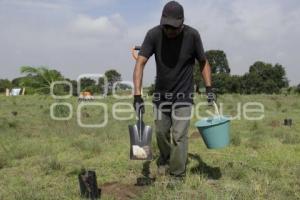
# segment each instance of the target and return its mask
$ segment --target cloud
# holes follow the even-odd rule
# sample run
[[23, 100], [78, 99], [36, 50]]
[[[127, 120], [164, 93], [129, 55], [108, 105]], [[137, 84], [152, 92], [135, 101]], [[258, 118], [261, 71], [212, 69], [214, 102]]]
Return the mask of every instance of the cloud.
[[75, 33], [79, 33], [81, 36], [92, 37], [90, 36], [99, 37], [107, 37], [116, 36], [121, 34], [121, 27], [124, 26], [124, 21], [120, 15], [119, 14], [115, 14], [109, 17], [107, 16], [102, 16], [97, 18], [93, 18], [89, 16], [85, 15], [79, 15], [72, 23], [71, 21], [70, 27], [71, 31]]
[[223, 49], [227, 55], [233, 73], [238, 74], [242, 74], [248, 71], [248, 67], [256, 61], [260, 60], [273, 63], [280, 63], [284, 65], [293, 84], [298, 81], [296, 75], [300, 71], [296, 67], [297, 49], [300, 43], [296, 36], [300, 34], [300, 2], [295, 0], [282, 1], [280, 0], [266, 0], [262, 1], [256, 0], [247, 1], [241, 0], [234, 0], [230, 1], [220, 0], [207, 1], [187, 0], [178, 0], [184, 5], [186, 16], [186, 22], [197, 28], [200, 31], [204, 45], [206, 49]]
[[[15, 0], [9, 1], [0, 1], [0, 25], [2, 29], [0, 33], [0, 52], [1, 56], [0, 67], [1, 71], [0, 78], [13, 78], [20, 76], [19, 71], [19, 67], [23, 65], [28, 65], [37, 66], [44, 65], [58, 69], [67, 77], [74, 78], [83, 73], [102, 73], [109, 68], [117, 65], [121, 66], [122, 62], [114, 62], [113, 56], [120, 53], [115, 48], [122, 49], [122, 41], [127, 32], [126, 29], [126, 23], [122, 16], [118, 13], [107, 15], [95, 16], [84, 13], [84, 9], [96, 5], [99, 7], [104, 6], [103, 2], [89, 0], [85, 1], [85, 8], [80, 7], [83, 5], [82, 0], [78, 5], [74, 4], [69, 4], [71, 1], [64, 0], [60, 1], [39, 1], [29, 0], [25, 2]], [[106, 1], [106, 5], [112, 2]]]
[[47, 9], [57, 9], [66, 8], [71, 9], [75, 11], [80, 11], [88, 9], [95, 7], [103, 7], [105, 6], [114, 4], [118, 2], [120, 0], [83, 0], [85, 1], [77, 0], [27, 0], [1, 0], [0, 4], [4, 6], [10, 6], [23, 8], [27, 8], [32, 9], [37, 8], [42, 9], [40, 8]]

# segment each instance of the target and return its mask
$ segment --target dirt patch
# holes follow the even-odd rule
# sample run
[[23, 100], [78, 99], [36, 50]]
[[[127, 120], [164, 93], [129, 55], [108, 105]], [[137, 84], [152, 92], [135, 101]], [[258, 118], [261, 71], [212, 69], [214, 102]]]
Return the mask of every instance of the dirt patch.
[[194, 132], [193, 132], [189, 138], [192, 139], [197, 139], [201, 137], [200, 133], [196, 131]]
[[109, 183], [104, 183], [104, 184], [100, 186], [102, 191], [101, 192], [103, 196], [111, 196], [115, 198], [117, 200], [128, 200], [137, 198], [145, 189], [145, 187], [137, 186], [135, 185], [123, 184], [116, 182], [113, 182]]
[[277, 120], [273, 120], [270, 124], [271, 127], [273, 128], [280, 127], [281, 126], [281, 122]]

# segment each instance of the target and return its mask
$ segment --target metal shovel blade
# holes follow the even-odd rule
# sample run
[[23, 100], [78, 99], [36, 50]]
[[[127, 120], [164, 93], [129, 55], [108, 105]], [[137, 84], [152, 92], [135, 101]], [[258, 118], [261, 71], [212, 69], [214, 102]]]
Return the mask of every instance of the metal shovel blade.
[[146, 126], [142, 120], [140, 120], [134, 125], [129, 125], [130, 145], [130, 159], [133, 160], [152, 160], [151, 139], [152, 141], [152, 129], [150, 126]]

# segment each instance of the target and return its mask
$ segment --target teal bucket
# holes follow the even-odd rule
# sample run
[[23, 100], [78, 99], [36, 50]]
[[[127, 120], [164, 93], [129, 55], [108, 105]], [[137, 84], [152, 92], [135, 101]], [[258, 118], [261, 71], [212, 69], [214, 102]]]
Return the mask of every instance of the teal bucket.
[[229, 117], [221, 116], [217, 116], [213, 117], [205, 118], [196, 122], [195, 125], [198, 129], [208, 149], [216, 149], [225, 147], [229, 145], [230, 141], [230, 134], [229, 129], [230, 125], [230, 121]]

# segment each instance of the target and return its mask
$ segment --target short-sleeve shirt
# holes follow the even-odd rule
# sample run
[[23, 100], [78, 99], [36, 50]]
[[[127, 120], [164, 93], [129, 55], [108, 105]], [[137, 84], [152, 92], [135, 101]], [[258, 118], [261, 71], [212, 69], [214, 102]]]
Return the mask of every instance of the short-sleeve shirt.
[[147, 33], [140, 50], [139, 55], [149, 58], [154, 54], [156, 62], [156, 70], [155, 91], [153, 97], [153, 102], [157, 104], [164, 102], [182, 102], [193, 103], [194, 82], [193, 79], [193, 70], [196, 58], [200, 62], [206, 61], [206, 59], [200, 35], [198, 31], [190, 26], [184, 25], [183, 31], [175, 38], [168, 38], [165, 34], [161, 26], [159, 25], [149, 30]]

